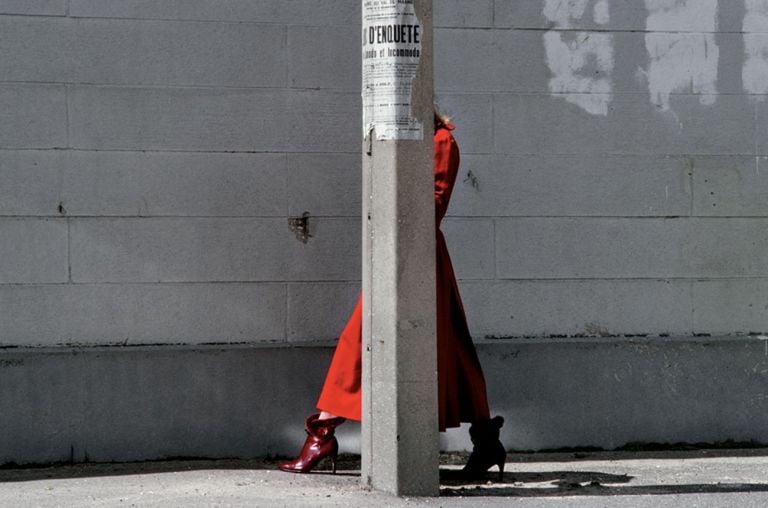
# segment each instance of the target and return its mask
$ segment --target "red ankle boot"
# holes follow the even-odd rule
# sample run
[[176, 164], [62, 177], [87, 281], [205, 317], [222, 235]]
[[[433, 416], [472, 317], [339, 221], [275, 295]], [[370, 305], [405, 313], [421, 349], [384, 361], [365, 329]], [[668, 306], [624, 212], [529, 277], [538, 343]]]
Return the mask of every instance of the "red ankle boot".
[[323, 459], [327, 457], [331, 458], [333, 474], [336, 474], [336, 460], [338, 452], [338, 443], [334, 435], [336, 426], [347, 420], [341, 417], [323, 420], [318, 420], [319, 414], [313, 414], [306, 419], [305, 428], [308, 435], [301, 451], [296, 459], [279, 464], [279, 469], [286, 472], [301, 473], [308, 473]]

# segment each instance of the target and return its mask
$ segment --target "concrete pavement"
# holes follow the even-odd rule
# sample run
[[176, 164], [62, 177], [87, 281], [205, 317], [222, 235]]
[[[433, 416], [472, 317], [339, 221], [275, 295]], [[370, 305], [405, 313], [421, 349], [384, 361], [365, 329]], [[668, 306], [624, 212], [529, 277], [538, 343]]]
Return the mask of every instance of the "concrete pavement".
[[490, 471], [485, 482], [468, 483], [457, 480], [455, 473], [466, 456], [455, 454], [444, 456], [441, 468], [441, 498], [416, 498], [399, 499], [363, 489], [360, 485], [358, 458], [347, 456], [341, 461], [339, 474], [318, 473], [307, 475], [288, 474], [275, 470], [275, 460], [188, 460], [119, 464], [82, 464], [0, 470], [0, 507], [150, 507], [315, 507], [348, 506], [401, 507], [424, 506], [440, 507], [487, 506], [553, 507], [570, 506], [599, 507], [627, 506], [638, 507], [762, 507], [768, 505], [768, 449], [708, 450], [677, 452], [612, 452], [533, 454], [509, 454], [503, 481]]

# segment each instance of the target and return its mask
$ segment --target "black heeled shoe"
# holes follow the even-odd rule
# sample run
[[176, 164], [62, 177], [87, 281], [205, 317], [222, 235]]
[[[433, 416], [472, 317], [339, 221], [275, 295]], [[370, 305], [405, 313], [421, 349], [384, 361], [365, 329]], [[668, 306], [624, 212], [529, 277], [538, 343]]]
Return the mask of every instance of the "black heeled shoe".
[[504, 419], [500, 415], [488, 420], [473, 423], [469, 430], [471, 440], [474, 446], [467, 463], [462, 470], [462, 476], [467, 479], [481, 479], [492, 466], [496, 465], [499, 469], [499, 481], [502, 481], [506, 459], [506, 451], [499, 439], [500, 429], [503, 425]]

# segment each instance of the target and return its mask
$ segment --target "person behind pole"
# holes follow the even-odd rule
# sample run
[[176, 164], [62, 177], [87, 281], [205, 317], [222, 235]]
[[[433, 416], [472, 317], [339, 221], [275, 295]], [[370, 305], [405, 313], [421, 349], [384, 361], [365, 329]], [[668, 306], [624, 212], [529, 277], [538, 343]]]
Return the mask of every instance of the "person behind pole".
[[[484, 375], [469, 331], [457, 283], [444, 237], [439, 227], [446, 213], [459, 168], [460, 157], [458, 146], [451, 132], [455, 128], [451, 121], [434, 109], [434, 156], [433, 165], [435, 181], [434, 191], [436, 224], [436, 320], [439, 428], [441, 432], [465, 422], [471, 423], [470, 435], [474, 448], [463, 470], [464, 475], [471, 478], [481, 477], [492, 465], [497, 465], [502, 477], [506, 454], [504, 448], [498, 439], [499, 430], [503, 424], [503, 417], [490, 418]], [[317, 405], [320, 412], [309, 416], [304, 425], [308, 435], [299, 456], [294, 460], [283, 462], [278, 466], [283, 472], [308, 473], [324, 458], [330, 459], [335, 474], [338, 444], [334, 434], [336, 427], [348, 419], [361, 421], [362, 315], [362, 294], [339, 338]]]

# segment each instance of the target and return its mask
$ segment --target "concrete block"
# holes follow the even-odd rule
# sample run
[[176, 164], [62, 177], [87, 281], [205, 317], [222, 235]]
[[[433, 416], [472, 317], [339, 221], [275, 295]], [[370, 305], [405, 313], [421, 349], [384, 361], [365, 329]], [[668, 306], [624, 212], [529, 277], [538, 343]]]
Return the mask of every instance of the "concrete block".
[[700, 280], [693, 282], [693, 309], [694, 333], [717, 335], [758, 334], [768, 335], [768, 282], [764, 279], [721, 279], [719, 280]]
[[460, 172], [451, 201], [450, 215], [462, 216], [673, 216], [690, 215], [691, 188], [689, 180], [691, 159], [684, 157], [589, 155], [554, 156], [496, 155], [466, 155], [462, 159]]
[[288, 212], [290, 216], [298, 216], [307, 211], [316, 216], [336, 216], [361, 217], [361, 165], [360, 154], [332, 154], [322, 153], [300, 154], [287, 154], [287, 176]]
[[60, 151], [32, 150], [27, 151], [5, 150], [0, 150], [0, 215], [59, 215], [58, 207], [60, 200], [60, 170], [66, 162], [64, 154]]
[[693, 173], [694, 179], [694, 213], [698, 216], [768, 216], [768, 177], [765, 158], [750, 156], [741, 157], [696, 157], [691, 159], [695, 166]]
[[[0, 28], [3, 34], [3, 45], [8, 49], [0, 54], [0, 65], [4, 72], [4, 80], [13, 81], [31, 81], [68, 82], [73, 80], [72, 70], [78, 65], [77, 53], [71, 38], [73, 23], [67, 18], [2, 16], [0, 20]], [[98, 51], [99, 47], [94, 45], [91, 49], [91, 53]]]
[[103, 149], [176, 150], [209, 151], [282, 151], [288, 146], [287, 137], [289, 132], [287, 118], [291, 109], [286, 91], [250, 89], [109, 87], [94, 86], [71, 86], [70, 91], [70, 107], [69, 114], [73, 146], [77, 148]]
[[320, 218], [309, 218], [309, 232], [311, 236], [306, 244], [299, 242], [293, 233], [289, 235], [287, 245], [276, 256], [285, 256], [282, 263], [289, 263], [283, 271], [272, 272], [293, 281], [359, 281], [361, 272], [361, 221], [359, 217], [351, 218]]
[[757, 155], [768, 155], [768, 133], [765, 132], [768, 127], [768, 105], [764, 101], [760, 101], [755, 105], [757, 118], [756, 133], [756, 143]]
[[0, 14], [46, 15], [47, 16], [64, 16], [67, 12], [67, 0], [2, 0], [0, 3]]
[[764, 277], [768, 272], [768, 262], [762, 254], [768, 246], [767, 219], [682, 219], [534, 218], [512, 218], [496, 220], [497, 274], [500, 278], [628, 278], [707, 277]]
[[441, 0], [433, 3], [433, 22], [435, 27], [492, 27], [494, 13], [493, 0]]
[[198, 284], [35, 284], [0, 286], [0, 346], [10, 346], [105, 345], [228, 343], [237, 342], [273, 342], [285, 340], [286, 290], [283, 284], [252, 283]]
[[79, 218], [71, 222], [71, 248], [72, 280], [79, 282], [161, 282], [202, 281], [354, 280], [360, 274], [360, 221], [349, 219], [309, 219], [309, 239], [306, 244], [296, 238], [285, 219], [207, 218], [123, 218], [119, 219]]
[[537, 32], [516, 32], [504, 30], [450, 29], [435, 29], [435, 86], [439, 92], [496, 91], [546, 91], [549, 76], [541, 33]]
[[718, 19], [717, 28], [719, 32], [739, 32], [745, 29], [744, 24], [744, 19], [747, 12], [746, 2], [736, 2], [728, 4], [726, 9], [721, 6], [718, 10]]
[[[736, 94], [742, 94], [750, 91], [749, 86], [744, 82], [749, 80], [743, 76], [747, 62], [747, 36], [742, 32], [743, 15], [738, 24], [739, 28], [732, 31], [734, 33], [722, 33], [728, 31], [721, 26], [717, 27], [720, 31], [715, 36], [719, 56], [716, 87], [719, 93]], [[719, 11], [722, 21], [725, 11], [738, 10], [729, 8], [725, 9], [720, 8]], [[767, 38], [760, 38], [761, 45], [765, 46], [768, 42]], [[706, 46], [709, 50], [709, 40]]]
[[493, 98], [489, 95], [465, 95], [442, 93], [436, 95], [436, 101], [442, 113], [450, 115], [457, 126], [453, 133], [459, 146], [461, 154], [480, 153], [489, 153], [493, 151]]
[[768, 272], [768, 259], [763, 255], [768, 247], [768, 218], [713, 218], [711, 219], [696, 219], [692, 222], [690, 241], [685, 243], [686, 256], [690, 261], [691, 271], [694, 276], [715, 278], [728, 277], [765, 277]]
[[67, 223], [65, 219], [48, 218], [44, 219], [28, 218], [0, 218], [0, 277], [0, 283], [27, 283], [64, 282], [68, 280], [68, 238]]
[[0, 57], [0, 67], [7, 69], [5, 80], [145, 85], [182, 85], [278, 87], [287, 85], [287, 53], [285, 27], [273, 25], [255, 25], [238, 23], [146, 21], [103, 19], [0, 18], [0, 27], [8, 47]]
[[544, 6], [544, 2], [494, 2], [494, 19], [495, 25], [499, 27], [528, 28], [551, 28], [554, 24], [546, 19], [542, 13], [542, 10]]
[[[652, 31], [644, 35], [648, 56], [647, 64], [644, 68], [644, 74], [648, 79], [651, 101], [663, 110], [671, 110], [672, 97], [679, 93], [703, 94], [700, 99], [702, 105], [713, 105], [718, 99], [717, 94], [721, 92], [718, 85], [719, 46], [714, 33], [701, 33], [687, 34]], [[738, 41], [739, 45], [743, 47], [743, 41]], [[736, 93], [742, 92], [740, 86]], [[700, 15], [706, 18], [706, 13]]]
[[[546, 2], [525, 2], [495, 1], [495, 24], [499, 27], [528, 28], [564, 28], [586, 30], [597, 29], [606, 30], [645, 30], [647, 25], [648, 10], [643, 2], [632, 0], [611, 0], [607, 2], [584, 2], [585, 8], [581, 11], [576, 4], [560, 4], [550, 0]], [[678, 25], [674, 30], [681, 31], [697, 30], [695, 26]], [[607, 5], [607, 17], [605, 9], [597, 8], [597, 4]], [[730, 4], [728, 9], [721, 9], [722, 12], [731, 9]], [[682, 21], [688, 21], [683, 17]]]
[[543, 12], [544, 2], [494, 2], [494, 21], [496, 26], [501, 27], [526, 28], [550, 28], [554, 26], [554, 23], [550, 21], [544, 16]]
[[278, 154], [253, 154], [90, 151], [71, 151], [62, 178], [62, 198], [67, 215], [138, 215], [142, 216], [165, 215], [204, 216], [286, 216], [286, 185], [285, 156]]
[[279, 1], [223, 0], [213, 3], [207, 0], [70, 0], [70, 15], [84, 17], [108, 17], [150, 19], [207, 20], [326, 26], [324, 25], [345, 25], [359, 23], [361, 18], [360, 3], [347, 0], [283, 0]]
[[636, 219], [521, 218], [517, 219], [500, 219], [496, 221], [497, 273], [500, 278], [635, 278], [639, 277], [660, 278], [693, 275], [690, 261], [685, 255], [689, 253], [690, 235], [690, 224], [684, 220]]
[[329, 30], [327, 26], [288, 26], [288, 42], [290, 86], [301, 88], [323, 88], [352, 90], [358, 92], [361, 86], [360, 43], [360, 22]]
[[362, 145], [362, 129], [358, 119], [362, 118], [362, 107], [359, 91], [349, 92], [314, 90], [294, 90], [289, 94], [288, 127], [284, 134], [289, 141], [289, 151], [304, 152], [339, 152], [360, 154]]
[[0, 148], [59, 148], [67, 146], [67, 112], [65, 87], [56, 85], [18, 84], [0, 85], [0, 133]]
[[[655, 94], [660, 91], [663, 100], [668, 92], [673, 97], [682, 94], [702, 94], [706, 93], [739, 95], [745, 93], [741, 77], [744, 58], [744, 42], [742, 33], [717, 33], [715, 37], [710, 33], [656, 32], [643, 30], [636, 32], [619, 32], [611, 33], [614, 61], [613, 71], [609, 76], [613, 92], [632, 92], [643, 93], [656, 103], [660, 100]], [[712, 97], [699, 95], [700, 108], [706, 108], [710, 102], [719, 102], [722, 96]], [[578, 93], [579, 80], [571, 80], [571, 90]], [[583, 67], [583, 71], [588, 71], [590, 67]], [[674, 48], [686, 48], [678, 51]]]
[[442, 222], [441, 229], [444, 234], [455, 272], [458, 279], [491, 279], [495, 277], [494, 222], [489, 219], [469, 219], [448, 217]]
[[696, 5], [686, 4], [682, 2], [676, 5], [657, 3], [646, 3], [647, 12], [646, 29], [654, 31], [667, 32], [689, 32], [698, 33], [719, 31], [718, 22], [719, 18], [718, 14], [719, 8], [717, 0], [706, 0]]
[[325, 283], [321, 284], [301, 283], [293, 283], [288, 285], [288, 302], [287, 333], [288, 341], [293, 342], [321, 341], [336, 340], [339, 336], [352, 312], [361, 291], [360, 281], [346, 283]]
[[461, 281], [460, 289], [471, 332], [476, 339], [518, 337], [583, 336], [612, 336], [646, 334], [654, 335], [665, 334], [685, 336], [692, 333], [690, 282], [682, 280], [510, 280], [506, 281]]
[[649, 102], [648, 97], [640, 95], [612, 96], [607, 116], [592, 115], [556, 96], [510, 94], [494, 96], [495, 150], [500, 153], [531, 154], [600, 154], [604, 153], [631, 154], [754, 154], [754, 106], [746, 96], [719, 95], [714, 106], [703, 106], [698, 95], [677, 95], [671, 99], [673, 112], [663, 112]]

